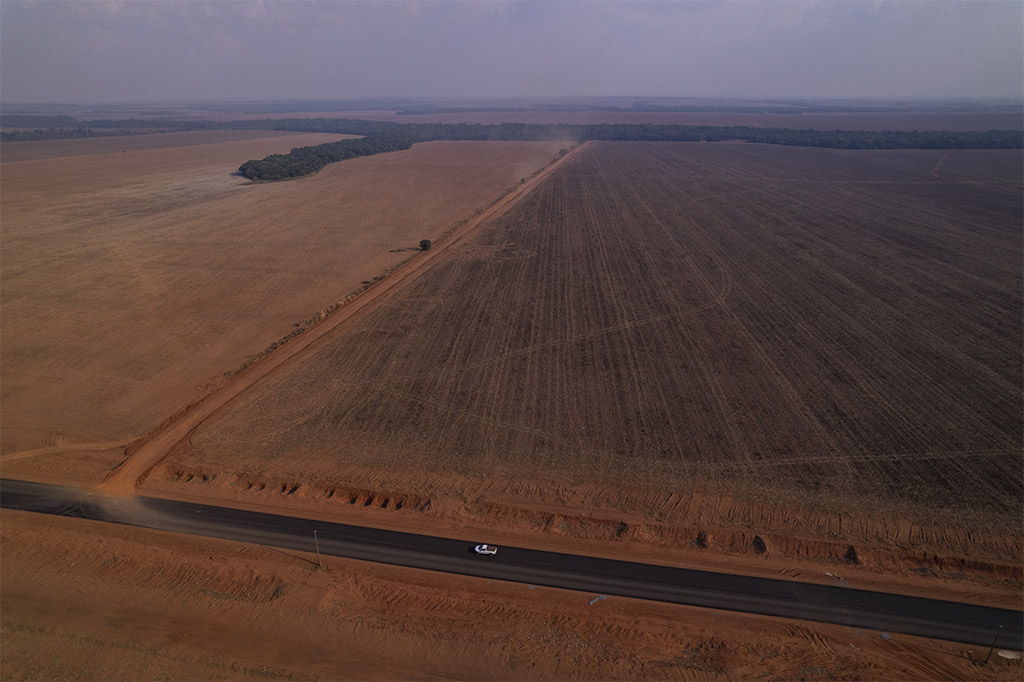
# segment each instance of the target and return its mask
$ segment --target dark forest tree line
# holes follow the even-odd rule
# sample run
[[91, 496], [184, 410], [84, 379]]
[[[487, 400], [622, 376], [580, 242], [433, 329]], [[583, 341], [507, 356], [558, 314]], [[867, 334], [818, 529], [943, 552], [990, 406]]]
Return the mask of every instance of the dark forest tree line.
[[0, 133], [0, 142], [36, 141], [43, 140], [68, 139], [119, 136], [137, 134], [142, 131], [128, 131], [117, 129], [95, 129], [78, 127], [74, 128], [37, 128], [29, 130], [24, 129], [20, 130], [7, 131]]
[[[578, 125], [506, 123], [491, 125], [459, 123], [455, 124], [431, 123], [404, 124], [376, 121], [328, 119], [291, 119], [275, 122], [275, 129], [284, 130], [365, 135], [364, 140], [401, 138], [411, 143], [438, 140], [505, 140], [528, 141], [572, 139], [577, 141], [594, 140], [707, 142], [738, 140], [755, 143], [863, 150], [898, 149], [1019, 149], [1024, 147], [1024, 135], [1018, 131], [969, 132], [965, 131], [874, 131], [806, 130], [771, 128], [629, 124], [600, 124]], [[275, 177], [265, 177], [254, 160], [239, 169], [249, 177], [260, 179], [276, 179], [307, 174], [298, 172], [312, 152], [304, 152], [291, 159], [286, 155], [276, 155], [271, 167]], [[244, 169], [248, 166], [255, 175], [249, 175]]]
[[[403, 123], [355, 119], [303, 118], [221, 121], [158, 119], [134, 119], [81, 121], [67, 116], [12, 115], [3, 117], [0, 124], [11, 127], [40, 126], [28, 139], [42, 139], [50, 133], [55, 137], [91, 136], [102, 130], [108, 133], [239, 129], [348, 134], [363, 136], [361, 140], [348, 140], [294, 149], [288, 154], [277, 154], [244, 163], [239, 170], [246, 177], [262, 180], [286, 179], [314, 173], [326, 164], [354, 157], [404, 149], [417, 142], [440, 140], [505, 140], [509, 141], [598, 140], [708, 142], [735, 140], [757, 143], [865, 150], [898, 149], [1024, 149], [1024, 133], [1016, 130], [966, 131], [865, 131], [762, 128], [743, 126], [696, 126], [641, 124], [545, 124], [503, 123], [490, 125], [463, 123]], [[17, 141], [21, 132], [3, 133], [3, 141]]]
[[413, 144], [410, 139], [398, 136], [388, 136], [378, 135], [292, 149], [288, 154], [272, 154], [260, 160], [251, 160], [240, 166], [239, 173], [252, 180], [270, 181], [288, 179], [313, 174], [328, 164], [353, 158], [387, 152], [408, 149]]

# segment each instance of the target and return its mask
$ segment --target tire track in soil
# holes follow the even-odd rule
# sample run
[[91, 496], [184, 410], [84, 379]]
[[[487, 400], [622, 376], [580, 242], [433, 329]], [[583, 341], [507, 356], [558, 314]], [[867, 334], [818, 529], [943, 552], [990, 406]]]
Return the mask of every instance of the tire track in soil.
[[229, 381], [164, 427], [131, 455], [96, 487], [96, 492], [108, 495], [132, 495], [141, 480], [202, 423], [222, 410], [230, 403], [286, 364], [298, 361], [323, 346], [325, 337], [360, 315], [391, 300], [399, 290], [414, 280], [456, 245], [464, 243], [465, 239], [482, 225], [505, 213], [560, 168], [587, 148], [590, 143], [585, 141], [500, 199], [495, 204], [439, 240], [430, 250], [418, 254], [323, 321], [237, 374]]
[[[711, 298], [705, 304], [670, 315], [677, 316], [679, 322], [698, 313], [717, 307], [728, 311], [727, 300], [733, 290], [733, 279], [728, 266], [714, 249], [709, 248], [705, 240], [698, 235], [699, 229], [690, 229], [687, 234], [701, 247], [700, 255], [707, 257], [711, 262], [710, 267], [701, 267], [680, 245], [680, 241], [672, 226], [665, 221], [633, 184], [626, 184], [633, 205], [637, 206], [638, 217], [644, 216], [649, 227], [657, 226], [661, 242], [678, 248], [683, 261]], [[752, 447], [734, 419], [728, 403], [727, 393], [711, 367], [711, 359], [704, 349], [695, 346], [692, 350], [698, 367], [718, 406], [720, 417], [733, 452], [749, 453]], [[685, 452], [688, 448], [680, 441], [677, 430], [672, 427], [677, 452]], [[661, 390], [660, 395], [665, 414], [672, 415], [667, 396]], [[662, 338], [662, 345], [671, 345], [671, 339]], [[717, 273], [719, 281], [716, 286], [714, 280]], [[688, 464], [688, 458], [683, 457], [683, 463]], [[652, 382], [655, 386], [660, 386], [660, 382]], [[673, 424], [670, 415], [668, 423]]]
[[[841, 358], [837, 357], [833, 357], [833, 365], [844, 367], [851, 376], [857, 377], [859, 373]], [[866, 333], [870, 334], [870, 338], [875, 338], [873, 333], [859, 325], [855, 325], [853, 319], [847, 315], [848, 325], [852, 325]], [[817, 291], [813, 291], [810, 295], [818, 298], [822, 301], [828, 301], [828, 297], [822, 296], [822, 292]], [[810, 328], [804, 324], [797, 325], [807, 334], [812, 337], [816, 336], [814, 333], [810, 332]], [[856, 289], [866, 296], [866, 293], [856, 284], [844, 280], [845, 284]], [[843, 313], [843, 307], [833, 304], [836, 313]], [[823, 347], [826, 354], [834, 354], [827, 344]], [[862, 378], [859, 382], [862, 390], [868, 388]], [[830, 269], [834, 276], [838, 276], [834, 267]], [[815, 267], [819, 267], [819, 263], [805, 264]], [[844, 258], [848, 255], [840, 252], [839, 255]], [[893, 409], [893, 415], [901, 411]], [[880, 301], [881, 305], [886, 305], [886, 301]], [[876, 343], [882, 343], [881, 339], [876, 339]], [[794, 227], [799, 230], [802, 228], [799, 225]], [[883, 345], [890, 351], [888, 344]], [[950, 398], [951, 396], [946, 393], [945, 397]], [[961, 406], [964, 407], [963, 401]], [[873, 390], [868, 392], [874, 392]]]
[[[746, 324], [727, 303], [727, 297], [732, 293], [733, 285], [729, 264], [724, 262], [706, 235], [702, 233], [702, 226], [688, 231], [688, 237], [700, 246], [703, 254], [709, 256], [719, 272], [720, 280], [717, 285], [712, 279], [712, 274], [697, 266], [687, 255], [683, 257], [712, 298], [714, 303], [733, 324], [736, 330], [746, 342], [745, 347], [754, 353], [770, 376], [774, 379], [774, 383], [803, 420], [804, 424], [835, 452], [839, 450], [838, 445], [823, 427], [803, 398], [750, 331]], [[732, 413], [726, 392], [712, 370], [708, 369], [709, 357], [703, 352], [698, 360], [707, 384], [715, 397], [729, 433], [729, 437], [735, 452], [750, 453], [752, 448], [735, 421], [729, 418]], [[642, 208], [649, 221], [666, 234], [672, 234], [671, 228], [632, 185], [635, 203]], [[756, 461], [748, 455], [743, 460], [748, 464]]]
[[[921, 461], [946, 460], [956, 462], [960, 461], [963, 457], [994, 458], [1019, 454], [1019, 450], [1011, 449], [992, 449], [990, 450], [958, 450], [927, 452], [897, 453], [866, 454], [860, 455], [847, 455], [846, 459], [851, 462], [881, 462], [886, 463], [904, 461]], [[833, 455], [807, 456], [777, 458], [758, 460], [754, 463], [760, 468], [765, 468], [795, 464], [811, 463], [832, 464], [836, 461]], [[710, 468], [725, 470], [738, 467], [738, 463], [728, 462], [723, 462], [709, 465]]]
[[61, 439], [59, 443], [38, 448], [10, 453], [0, 457], [0, 462], [7, 463], [33, 457], [66, 452], [89, 452], [128, 447], [125, 440], [103, 442], [77, 443], [65, 442]]
[[[936, 395], [941, 395], [948, 403], [959, 405], [962, 410], [976, 413], [988, 428], [992, 429], [988, 415], [979, 413], [963, 398], [956, 395], [920, 370], [915, 363], [896, 350], [892, 333], [886, 334], [881, 326], [870, 328], [846, 312], [844, 306], [833, 303], [826, 290], [808, 290], [807, 295], [827, 303], [834, 315], [841, 315], [845, 320], [844, 329], [855, 329], [867, 338], [874, 339], [874, 345], [891, 357], [892, 361], [911, 377], [929, 386], [929, 391]], [[895, 319], [903, 318], [886, 298], [875, 296], [864, 288], [863, 282], [856, 282], [846, 277], [835, 264], [848, 260], [849, 255], [836, 245], [822, 241], [821, 246], [828, 249], [830, 265], [826, 265], [823, 259], [803, 263], [803, 267], [814, 269], [820, 274], [827, 271], [831, 277], [838, 279], [845, 286], [858, 293], [863, 300], [872, 300], [877, 309], [884, 309]], [[916, 333], [926, 336], [932, 347], [959, 352], [934, 331], [919, 327]], [[826, 344], [822, 344], [822, 351], [832, 357], [832, 364], [843, 367], [853, 376], [858, 376], [860, 372], [839, 356]], [[982, 365], [972, 358], [967, 359], [978, 372], [1002, 383], [1006, 382], [989, 368]], [[874, 281], [888, 281], [892, 279], [892, 274], [872, 268]], [[806, 206], [807, 199], [794, 193], [786, 197], [791, 205], [799, 203]], [[790, 228], [809, 237], [812, 233], [807, 228], [798, 224], [791, 224]], [[899, 405], [892, 405], [890, 413], [900, 414], [904, 412]], [[797, 326], [807, 329], [806, 323], [797, 321]], [[919, 428], [916, 436], [923, 437]], [[761, 286], [767, 286], [762, 279]], [[862, 387], [868, 386], [866, 381]]]

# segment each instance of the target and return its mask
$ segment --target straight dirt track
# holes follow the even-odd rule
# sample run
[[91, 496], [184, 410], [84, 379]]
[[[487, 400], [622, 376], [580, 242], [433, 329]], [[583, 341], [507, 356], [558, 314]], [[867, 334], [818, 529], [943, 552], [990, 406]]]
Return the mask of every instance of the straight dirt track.
[[322, 322], [236, 375], [226, 384], [163, 429], [132, 454], [98, 486], [98, 491], [111, 495], [125, 495], [133, 493], [138, 482], [176, 446], [204, 421], [280, 367], [307, 355], [323, 338], [364, 311], [387, 300], [398, 290], [425, 270], [435, 261], [483, 224], [507, 211], [556, 170], [583, 151], [590, 143], [584, 143], [571, 150], [542, 171], [516, 188], [478, 216], [458, 228], [435, 246], [415, 257]]

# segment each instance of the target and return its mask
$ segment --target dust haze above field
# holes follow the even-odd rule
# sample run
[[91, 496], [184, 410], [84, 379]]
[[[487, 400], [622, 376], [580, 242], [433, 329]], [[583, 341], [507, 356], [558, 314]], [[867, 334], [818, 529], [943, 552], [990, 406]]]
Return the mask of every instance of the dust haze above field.
[[658, 96], [873, 98], [1021, 98], [1024, 78], [1024, 5], [1018, 2], [643, 2], [566, 3], [562, 2], [124, 2], [4, 0], [0, 25], [0, 77], [3, 102], [111, 102], [292, 99], [296, 98]]

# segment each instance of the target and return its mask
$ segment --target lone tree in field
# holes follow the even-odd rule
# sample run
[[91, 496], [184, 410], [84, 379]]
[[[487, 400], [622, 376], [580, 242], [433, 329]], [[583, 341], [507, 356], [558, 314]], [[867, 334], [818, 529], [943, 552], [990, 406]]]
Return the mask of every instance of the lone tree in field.
[[425, 251], [430, 249], [432, 245], [431, 240], [427, 239], [422, 239], [419, 244], [421, 250]]

